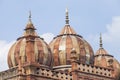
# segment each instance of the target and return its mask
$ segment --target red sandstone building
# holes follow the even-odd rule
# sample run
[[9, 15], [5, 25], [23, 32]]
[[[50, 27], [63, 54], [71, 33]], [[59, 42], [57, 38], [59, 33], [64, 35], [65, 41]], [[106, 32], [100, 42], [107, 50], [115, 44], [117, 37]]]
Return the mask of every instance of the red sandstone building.
[[100, 47], [96, 53], [94, 55], [94, 52], [90, 44], [80, 35], [75, 32], [72, 28], [69, 23], [68, 10], [66, 10], [66, 23], [64, 27], [59, 34], [55, 37], [53, 39], [50, 43], [51, 44], [48, 44], [39, 36], [38, 35], [35, 30], [36, 30], [31, 20], [31, 15], [30, 13], [29, 20], [29, 21], [26, 26], [23, 36], [19, 37], [16, 41], [12, 46], [9, 51], [8, 56], [8, 61], [9, 69], [0, 73], [0, 80], [116, 80], [116, 78], [118, 75], [118, 71], [120, 67], [119, 63], [112, 55], [108, 54], [106, 50], [103, 48], [102, 43], [102, 38], [100, 35]]

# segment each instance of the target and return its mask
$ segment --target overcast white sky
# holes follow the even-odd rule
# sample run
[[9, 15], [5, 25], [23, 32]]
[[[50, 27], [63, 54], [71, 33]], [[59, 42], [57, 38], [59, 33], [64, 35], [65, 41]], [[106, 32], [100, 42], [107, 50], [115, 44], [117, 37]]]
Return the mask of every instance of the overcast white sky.
[[10, 47], [15, 41], [15, 40], [23, 34], [23, 30], [25, 27], [28, 20], [28, 16], [30, 9], [32, 13], [32, 20], [37, 30], [38, 33], [42, 38], [43, 36], [48, 43], [53, 37], [57, 35], [64, 26], [65, 22], [65, 10], [66, 6], [69, 10], [69, 12], [70, 24], [78, 34], [83, 36], [83, 38], [87, 40], [91, 45], [94, 50], [95, 53], [98, 48], [99, 48], [99, 34], [102, 33], [103, 41], [103, 47], [107, 50], [109, 54], [113, 55], [119, 62], [120, 60], [120, 0], [33, 0], [7, 0], [0, 0], [0, 48], [0, 63], [2, 63], [2, 66], [0, 66], [0, 71], [2, 71], [8, 68], [7, 65], [7, 57], [8, 51]]

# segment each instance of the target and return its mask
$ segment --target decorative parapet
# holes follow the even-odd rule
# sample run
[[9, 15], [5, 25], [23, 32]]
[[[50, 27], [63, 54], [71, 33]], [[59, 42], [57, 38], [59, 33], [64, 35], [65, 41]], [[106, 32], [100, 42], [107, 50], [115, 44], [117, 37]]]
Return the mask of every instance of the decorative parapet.
[[[101, 78], [99, 77], [103, 78], [101, 77], [107, 78], [102, 80], [113, 80], [113, 74], [112, 76], [113, 70], [114, 69], [103, 68], [101, 67], [88, 65], [75, 62], [77, 64], [77, 68], [76, 69], [78, 73], [82, 76], [88, 75], [90, 78], [90, 74], [92, 77], [96, 77]], [[39, 77], [46, 77], [47, 79], [54, 80], [73, 80], [73, 78], [72, 74], [71, 74], [68, 72], [63, 71], [61, 70], [62, 71], [57, 71], [49, 69], [45, 67], [37, 67], [33, 68], [30, 68], [34, 70], [33, 71], [31, 74]], [[0, 72], [0, 80], [9, 80], [13, 79], [11, 80], [16, 80], [18, 76], [18, 67], [13, 67], [15, 68], [12, 68], [2, 72]], [[24, 73], [24, 75], [29, 75], [25, 73]]]
[[15, 78], [17, 76], [18, 72], [17, 68], [19, 67], [15, 67], [13, 68], [12, 68], [2, 72], [0, 72], [0, 80], [8, 80], [9, 78], [13, 78], [14, 77]]
[[58, 80], [72, 80], [72, 75], [65, 73], [66, 72], [55, 71], [48, 69], [41, 68], [37, 68], [36, 73], [35, 71], [35, 75], [39, 76], [53, 78], [51, 79]]
[[79, 63], [78, 65], [77, 63], [77, 67], [78, 69], [77, 70], [81, 72], [83, 72], [96, 75], [101, 76], [112, 78], [113, 78], [112, 71], [113, 73], [113, 69], [103, 68], [104, 67], [93, 66], [85, 64], [83, 64]]

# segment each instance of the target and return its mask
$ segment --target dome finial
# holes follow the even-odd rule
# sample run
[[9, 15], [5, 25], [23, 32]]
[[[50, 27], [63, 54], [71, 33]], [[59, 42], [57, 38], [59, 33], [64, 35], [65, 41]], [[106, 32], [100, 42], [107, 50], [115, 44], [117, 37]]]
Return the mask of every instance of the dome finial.
[[69, 25], [69, 17], [68, 12], [68, 8], [66, 8], [66, 25]]
[[104, 47], [103, 46], [102, 41], [102, 34], [100, 32], [100, 48]]
[[31, 18], [31, 11], [29, 11], [29, 23], [32, 23]]
[[31, 29], [36, 30], [32, 22], [31, 17], [31, 11], [29, 11], [28, 21], [26, 26], [25, 30]]

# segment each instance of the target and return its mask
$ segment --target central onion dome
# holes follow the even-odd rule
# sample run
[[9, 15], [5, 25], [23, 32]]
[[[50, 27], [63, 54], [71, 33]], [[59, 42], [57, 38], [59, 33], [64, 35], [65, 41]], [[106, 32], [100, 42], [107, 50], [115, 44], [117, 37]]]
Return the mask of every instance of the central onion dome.
[[92, 48], [87, 41], [83, 39], [83, 37], [79, 35], [73, 30], [69, 24], [68, 14], [68, 10], [66, 10], [66, 24], [58, 36], [54, 37], [54, 38], [49, 45], [52, 51], [54, 59], [54, 66], [59, 66], [68, 65], [72, 64], [70, 62], [70, 58], [71, 50], [74, 49], [76, 50], [77, 56], [77, 60], [82, 63], [89, 64], [93, 64], [94, 60], [94, 53]]
[[19, 62], [19, 57], [21, 57], [20, 61], [21, 61], [22, 64], [24, 64], [28, 62], [29, 63], [37, 63], [43, 65], [50, 66], [51, 68], [53, 61], [53, 59], [51, 51], [49, 47], [43, 39], [39, 37], [35, 31], [36, 30], [33, 24], [32, 23], [31, 19], [31, 15], [30, 13], [29, 20], [29, 21], [25, 29], [24, 35], [21, 37], [17, 39], [17, 40], [12, 46], [9, 51], [8, 56], [8, 64], [9, 68], [17, 66]]
[[102, 38], [100, 34], [100, 47], [97, 51], [95, 55], [95, 58], [94, 65], [107, 68], [113, 68], [115, 72], [114, 74], [116, 77], [120, 68], [119, 62], [111, 55], [109, 54], [108, 53], [102, 46], [103, 45], [102, 42]]

